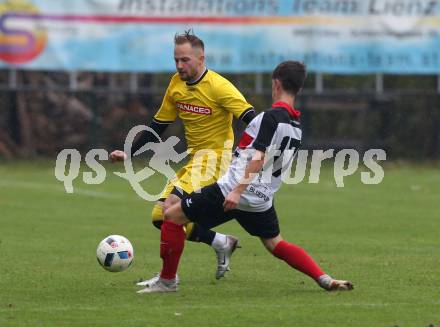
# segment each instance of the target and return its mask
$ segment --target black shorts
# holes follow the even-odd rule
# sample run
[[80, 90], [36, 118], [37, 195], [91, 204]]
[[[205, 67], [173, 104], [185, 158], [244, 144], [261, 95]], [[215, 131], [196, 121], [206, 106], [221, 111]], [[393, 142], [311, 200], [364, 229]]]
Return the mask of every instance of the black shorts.
[[209, 229], [234, 219], [251, 235], [266, 238], [272, 238], [279, 235], [280, 231], [277, 215], [273, 206], [265, 212], [251, 212], [235, 209], [230, 211], [224, 212], [223, 205], [225, 199], [217, 183], [214, 183], [192, 193], [181, 201], [182, 210], [190, 221], [197, 223], [203, 227]]

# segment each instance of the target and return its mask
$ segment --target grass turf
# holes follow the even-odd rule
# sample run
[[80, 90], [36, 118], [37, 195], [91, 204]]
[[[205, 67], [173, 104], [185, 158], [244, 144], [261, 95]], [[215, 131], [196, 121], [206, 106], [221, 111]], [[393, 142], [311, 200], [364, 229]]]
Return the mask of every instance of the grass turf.
[[[330, 293], [321, 290], [314, 282], [267, 253], [257, 239], [249, 236], [234, 222], [218, 227], [218, 231], [239, 236], [243, 247], [234, 254], [231, 271], [224, 280], [216, 281], [214, 277], [216, 262], [214, 252], [204, 244], [187, 243], [180, 267], [181, 287], [177, 294], [136, 295], [134, 283], [141, 278], [148, 278], [160, 269], [161, 263], [158, 253], [159, 233], [150, 223], [151, 204], [139, 199], [126, 182], [112, 174], [110, 170], [124, 170], [120, 167], [107, 166], [107, 179], [102, 185], [86, 185], [78, 179], [74, 182], [75, 194], [66, 194], [61, 183], [56, 180], [53, 173], [54, 163], [14, 163], [0, 163], [0, 246], [2, 261], [0, 268], [0, 326], [195, 326], [440, 326], [440, 253], [439, 248], [440, 216], [440, 176], [438, 166], [388, 166], [385, 170], [385, 180], [379, 185], [362, 185], [359, 173], [346, 179], [346, 188], [336, 188], [330, 167], [324, 168], [319, 184], [284, 185], [275, 200], [284, 238], [302, 246], [333, 276], [353, 280], [356, 288], [354, 292]], [[95, 250], [99, 241], [109, 234], [120, 234], [129, 238], [135, 247], [135, 264], [124, 273], [108, 273], [96, 263]], [[152, 179], [147, 181], [151, 190], [157, 190], [162, 180]]]

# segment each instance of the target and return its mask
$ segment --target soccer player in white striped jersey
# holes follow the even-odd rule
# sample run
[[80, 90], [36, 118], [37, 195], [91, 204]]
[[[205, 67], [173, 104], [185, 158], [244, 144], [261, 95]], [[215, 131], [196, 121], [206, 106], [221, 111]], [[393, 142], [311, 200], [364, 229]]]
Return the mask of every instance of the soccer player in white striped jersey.
[[185, 234], [183, 226], [190, 221], [201, 224], [205, 228], [212, 228], [232, 219], [236, 220], [249, 234], [259, 237], [266, 248], [272, 254], [313, 279], [323, 288], [328, 291], [353, 289], [353, 284], [348, 281], [334, 279], [324, 272], [304, 249], [283, 239], [280, 233], [277, 215], [273, 203], [274, 195], [281, 185], [283, 171], [289, 171], [295, 155], [301, 142], [300, 112], [294, 109], [295, 97], [302, 87], [306, 76], [306, 69], [302, 63], [294, 61], [286, 61], [277, 66], [272, 75], [272, 90], [273, 104], [271, 109], [256, 116], [247, 127], [239, 143], [228, 171], [215, 183], [204, 187], [198, 192], [191, 193], [188, 197], [174, 203], [165, 213], [165, 220], [162, 226], [160, 251], [163, 262], [160, 278], [137, 293], [173, 292], [177, 291], [176, 274], [179, 262], [184, 246]]

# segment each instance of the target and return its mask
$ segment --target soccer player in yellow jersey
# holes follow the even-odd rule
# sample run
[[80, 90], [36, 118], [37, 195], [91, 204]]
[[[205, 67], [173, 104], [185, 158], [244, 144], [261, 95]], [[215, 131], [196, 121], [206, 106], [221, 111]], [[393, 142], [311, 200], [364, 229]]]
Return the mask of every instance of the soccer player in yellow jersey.
[[[189, 194], [197, 189], [214, 182], [225, 169], [224, 164], [229, 165], [229, 158], [222, 159], [222, 154], [231, 152], [234, 137], [232, 127], [233, 116], [247, 124], [256, 116], [252, 107], [238, 90], [226, 79], [213, 71], [206, 68], [204, 60], [204, 42], [191, 32], [187, 31], [183, 34], [176, 34], [175, 39], [174, 57], [177, 73], [172, 77], [161, 105], [149, 127], [161, 135], [168, 125], [175, 121], [178, 116], [183, 123], [187, 145], [190, 150], [190, 158], [186, 165], [178, 171], [176, 180], [169, 181], [161, 197], [154, 207], [152, 213], [152, 219], [153, 225], [160, 229], [163, 222], [163, 211], [184, 196]], [[186, 240], [205, 243], [213, 247], [216, 253], [218, 262], [216, 276], [218, 280], [229, 270], [229, 258], [238, 245], [238, 239], [230, 235], [226, 235], [205, 229], [197, 224], [190, 223], [186, 227]], [[146, 143], [158, 141], [152, 132], [144, 131], [133, 145], [131, 151], [132, 155]], [[208, 157], [204, 156], [202, 160], [195, 160], [194, 155], [200, 150], [211, 150], [218, 155], [215, 165], [208, 164]], [[110, 160], [115, 161], [123, 161], [127, 156], [123, 151], [115, 150], [110, 155]], [[139, 286], [148, 286], [151, 280], [138, 283]], [[201, 178], [202, 170], [204, 177], [213, 176], [210, 178]]]

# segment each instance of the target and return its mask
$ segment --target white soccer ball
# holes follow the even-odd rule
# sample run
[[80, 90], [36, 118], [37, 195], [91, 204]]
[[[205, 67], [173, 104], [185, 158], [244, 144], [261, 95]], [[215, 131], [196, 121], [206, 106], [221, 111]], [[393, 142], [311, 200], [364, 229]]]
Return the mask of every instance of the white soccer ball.
[[100, 242], [97, 248], [97, 257], [98, 261], [103, 268], [109, 271], [114, 272], [120, 272], [128, 268], [132, 263], [134, 257], [134, 253], [132, 245], [128, 239], [122, 236], [118, 235], [110, 235], [104, 239]]

